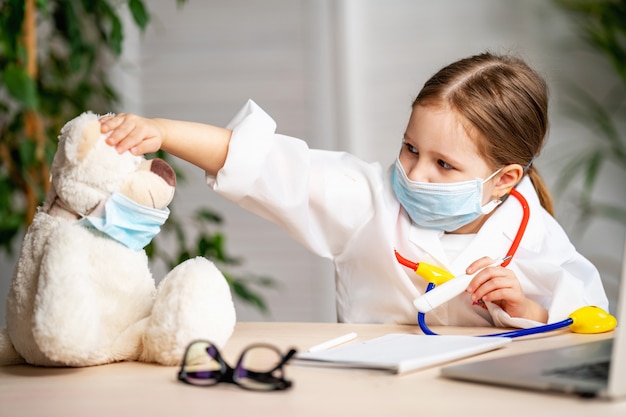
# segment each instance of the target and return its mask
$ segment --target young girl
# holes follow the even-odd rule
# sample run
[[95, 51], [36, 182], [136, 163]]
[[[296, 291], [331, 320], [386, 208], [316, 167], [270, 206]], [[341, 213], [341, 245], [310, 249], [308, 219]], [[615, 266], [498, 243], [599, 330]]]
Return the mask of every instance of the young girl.
[[102, 133], [111, 133], [107, 141], [120, 152], [147, 153], [162, 149], [206, 170], [208, 186], [231, 201], [275, 223], [316, 254], [331, 259], [335, 265], [338, 319], [344, 322], [373, 322], [417, 323], [413, 300], [425, 292], [427, 283], [412, 270], [398, 263], [395, 251], [408, 260], [433, 264], [457, 274], [474, 273], [506, 255], [520, 227], [524, 211], [516, 198], [506, 198], [514, 187], [528, 202], [530, 217], [519, 246], [508, 266], [490, 266], [477, 273], [464, 293], [426, 315], [428, 324], [523, 327], [562, 320], [579, 307], [594, 305], [608, 310], [608, 302], [597, 269], [577, 252], [553, 217], [549, 193], [533, 165], [546, 137], [548, 99], [545, 81], [518, 58], [485, 53], [450, 64], [428, 80], [414, 102], [398, 158], [389, 169], [364, 162], [347, 153], [309, 149], [304, 141], [275, 133], [276, 123], [256, 104], [250, 100], [226, 128], [181, 121], [143, 118], [129, 113], [101, 117]]

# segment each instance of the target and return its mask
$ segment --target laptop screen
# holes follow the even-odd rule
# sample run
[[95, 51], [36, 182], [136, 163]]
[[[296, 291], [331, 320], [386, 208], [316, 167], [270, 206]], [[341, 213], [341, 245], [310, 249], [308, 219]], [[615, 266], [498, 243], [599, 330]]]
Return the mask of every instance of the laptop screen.
[[609, 382], [606, 394], [610, 397], [626, 396], [626, 241], [624, 247], [624, 253], [622, 259], [622, 271], [619, 284], [619, 290], [617, 314], [618, 326], [615, 331], [615, 335], [613, 347], [611, 367], [609, 373]]

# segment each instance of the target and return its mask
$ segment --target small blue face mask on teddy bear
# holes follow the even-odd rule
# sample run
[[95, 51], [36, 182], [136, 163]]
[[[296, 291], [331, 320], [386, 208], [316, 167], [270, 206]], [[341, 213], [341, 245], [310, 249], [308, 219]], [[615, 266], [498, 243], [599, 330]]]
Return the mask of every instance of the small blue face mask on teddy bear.
[[142, 249], [159, 233], [161, 227], [167, 219], [170, 212], [168, 208], [157, 209], [139, 204], [118, 192], [114, 192], [106, 202], [104, 206], [103, 215], [91, 214], [82, 218], [79, 223], [86, 227], [96, 229], [137, 252]]

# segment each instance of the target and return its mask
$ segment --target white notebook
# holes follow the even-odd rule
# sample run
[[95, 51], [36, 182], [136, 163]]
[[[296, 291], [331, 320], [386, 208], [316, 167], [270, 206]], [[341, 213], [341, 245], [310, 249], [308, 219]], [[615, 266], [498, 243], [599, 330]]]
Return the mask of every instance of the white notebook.
[[511, 338], [499, 337], [483, 337], [444, 335], [434, 336], [407, 334], [388, 334], [381, 337], [361, 342], [357, 342], [326, 350], [315, 352], [305, 352], [296, 354], [294, 364], [379, 370], [394, 373], [403, 373], [441, 364], [462, 358], [497, 349], [511, 342]]

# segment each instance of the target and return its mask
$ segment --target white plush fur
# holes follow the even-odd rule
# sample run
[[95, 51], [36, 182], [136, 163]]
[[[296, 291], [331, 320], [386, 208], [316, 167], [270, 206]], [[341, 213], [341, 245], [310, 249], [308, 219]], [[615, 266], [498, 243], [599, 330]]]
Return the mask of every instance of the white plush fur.
[[[186, 345], [194, 339], [207, 339], [222, 346], [232, 334], [236, 319], [230, 289], [222, 273], [208, 259], [198, 258], [187, 260], [167, 274], [156, 289], [144, 250], [134, 251], [112, 239], [81, 226], [73, 213], [86, 214], [116, 190], [132, 198], [135, 192], [139, 194], [136, 199], [145, 204], [145, 195], [155, 196], [155, 200], [170, 203], [174, 188], [161, 179], [150, 179], [150, 171], [141, 171], [146, 159], [127, 153], [120, 155], [104, 142], [105, 138], [99, 131], [98, 115], [86, 112], [70, 122], [62, 129], [57, 152], [52, 167], [52, 188], [44, 204], [38, 211], [25, 236], [7, 301], [7, 329], [0, 331], [0, 364], [24, 362], [44, 366], [87, 366], [127, 360], [135, 360], [170, 365], [179, 364]], [[59, 209], [57, 196], [63, 203], [63, 209]]]

